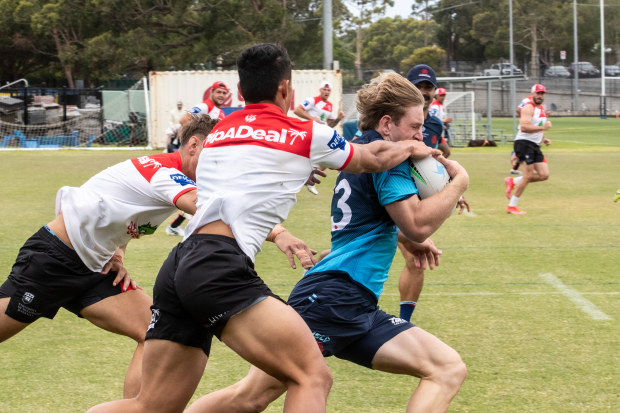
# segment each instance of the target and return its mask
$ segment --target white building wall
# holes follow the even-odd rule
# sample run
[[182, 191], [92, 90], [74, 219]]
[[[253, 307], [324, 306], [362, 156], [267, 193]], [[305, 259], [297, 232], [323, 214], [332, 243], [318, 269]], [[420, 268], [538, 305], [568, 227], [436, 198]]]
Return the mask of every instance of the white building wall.
[[[166, 136], [165, 131], [168, 126], [170, 111], [175, 108], [177, 101], [182, 101], [184, 110], [188, 110], [196, 104], [202, 102], [204, 92], [216, 81], [223, 81], [231, 91], [231, 102], [226, 106], [240, 107], [244, 105], [237, 90], [238, 78], [237, 71], [154, 71], [149, 73], [150, 105], [150, 117], [149, 140], [152, 148], [166, 148]], [[320, 81], [329, 81], [332, 85], [332, 92], [329, 100], [334, 104], [336, 110], [342, 107], [342, 79], [340, 70], [294, 70], [292, 75], [293, 93], [293, 99], [288, 116], [295, 116], [291, 110], [309, 96], [318, 96]]]

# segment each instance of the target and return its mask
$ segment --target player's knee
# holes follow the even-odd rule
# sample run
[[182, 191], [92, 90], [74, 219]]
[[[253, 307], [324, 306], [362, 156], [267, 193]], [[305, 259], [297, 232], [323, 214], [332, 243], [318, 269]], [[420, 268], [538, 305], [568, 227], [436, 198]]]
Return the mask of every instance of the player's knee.
[[326, 364], [324, 363], [318, 363], [314, 366], [313, 370], [306, 375], [305, 381], [307, 386], [313, 389], [319, 390], [326, 395], [328, 394], [330, 390], [333, 383], [333, 378], [331, 372]]
[[455, 351], [455, 355], [446, 363], [444, 365], [440, 374], [442, 385], [450, 390], [450, 391], [455, 393], [459, 390], [467, 375], [467, 367], [459, 355]]

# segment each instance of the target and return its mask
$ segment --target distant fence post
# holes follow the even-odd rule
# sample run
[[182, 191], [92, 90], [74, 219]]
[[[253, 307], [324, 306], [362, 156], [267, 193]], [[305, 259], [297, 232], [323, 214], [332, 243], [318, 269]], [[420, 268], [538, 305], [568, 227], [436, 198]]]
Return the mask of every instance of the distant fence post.
[[63, 121], [64, 123], [67, 119], [67, 97], [66, 86], [63, 86], [62, 90], [63, 110]]
[[23, 93], [24, 95], [24, 114], [23, 118], [24, 122], [24, 125], [28, 125], [29, 121], [28, 116], [28, 86], [26, 86]]

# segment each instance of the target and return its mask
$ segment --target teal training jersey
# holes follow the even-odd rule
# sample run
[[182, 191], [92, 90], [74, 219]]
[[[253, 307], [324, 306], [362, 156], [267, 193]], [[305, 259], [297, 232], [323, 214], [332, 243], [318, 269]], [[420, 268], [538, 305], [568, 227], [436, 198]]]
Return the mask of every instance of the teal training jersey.
[[[386, 205], [409, 198], [418, 192], [409, 172], [408, 162], [406, 161], [391, 169], [380, 173], [355, 174], [340, 172], [337, 179], [331, 206], [331, 252], [305, 275], [328, 271], [344, 271], [355, 281], [371, 291], [378, 299], [383, 289], [397, 246], [398, 229], [385, 209]], [[360, 137], [353, 142], [363, 144], [382, 139], [381, 135], [374, 131], [367, 131]]]

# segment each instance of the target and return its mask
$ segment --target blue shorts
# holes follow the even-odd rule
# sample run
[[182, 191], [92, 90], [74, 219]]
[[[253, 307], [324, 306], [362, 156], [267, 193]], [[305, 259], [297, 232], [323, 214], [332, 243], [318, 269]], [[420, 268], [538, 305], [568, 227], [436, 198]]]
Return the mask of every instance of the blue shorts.
[[310, 328], [324, 356], [335, 356], [372, 369], [372, 360], [380, 347], [400, 333], [414, 327], [413, 324], [400, 318], [386, 313], [378, 308], [375, 295], [362, 286], [354, 282], [345, 272], [337, 271], [313, 273], [305, 277], [295, 286], [289, 298], [288, 302], [301, 316]]

